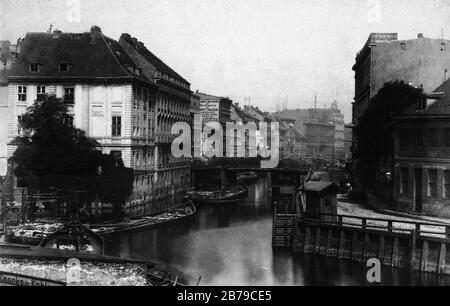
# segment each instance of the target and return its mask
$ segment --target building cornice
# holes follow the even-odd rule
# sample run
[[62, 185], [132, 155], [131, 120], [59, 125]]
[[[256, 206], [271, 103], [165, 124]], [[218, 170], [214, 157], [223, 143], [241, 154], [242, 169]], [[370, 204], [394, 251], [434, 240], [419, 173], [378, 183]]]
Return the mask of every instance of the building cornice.
[[144, 85], [152, 88], [156, 90], [159, 88], [153, 82], [148, 82], [129, 76], [131, 77], [76, 77], [52, 76], [48, 77], [38, 76], [9, 76], [8, 79], [9, 80], [8, 84], [15, 83], [87, 83], [106, 84], [129, 83], [134, 83]]

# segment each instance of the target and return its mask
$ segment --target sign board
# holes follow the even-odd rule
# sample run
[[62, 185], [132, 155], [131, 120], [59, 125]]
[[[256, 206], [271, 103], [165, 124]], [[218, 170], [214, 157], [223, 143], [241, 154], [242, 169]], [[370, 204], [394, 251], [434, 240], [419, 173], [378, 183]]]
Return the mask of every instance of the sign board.
[[214, 122], [219, 122], [219, 101], [202, 101], [200, 107], [201, 114], [203, 123]]
[[22, 275], [14, 273], [0, 271], [0, 285], [13, 286], [29, 286], [33, 287], [52, 286], [66, 286], [65, 282], [50, 280], [26, 275]]

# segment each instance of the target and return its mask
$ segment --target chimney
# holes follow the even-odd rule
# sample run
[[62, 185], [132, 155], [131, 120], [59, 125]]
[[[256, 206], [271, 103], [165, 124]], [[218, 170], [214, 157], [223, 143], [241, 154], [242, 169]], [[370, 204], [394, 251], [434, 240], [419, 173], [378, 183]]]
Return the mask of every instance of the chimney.
[[62, 31], [61, 31], [57, 29], [53, 31], [53, 38], [59, 38], [62, 33]]
[[145, 47], [144, 43], [140, 41], [138, 41], [138, 46], [139, 48], [144, 49]]
[[126, 33], [122, 33], [121, 38], [121, 39], [130, 40], [131, 38], [130, 34]]
[[91, 27], [90, 31], [91, 39], [91, 43], [95, 45], [100, 35], [101, 31], [100, 27], [94, 25], [94, 26]]
[[138, 42], [137, 38], [133, 37], [131, 39], [131, 44], [134, 46], [132, 47], [136, 47]]
[[420, 39], [424, 38], [423, 33], [419, 33], [417, 36], [419, 40]]

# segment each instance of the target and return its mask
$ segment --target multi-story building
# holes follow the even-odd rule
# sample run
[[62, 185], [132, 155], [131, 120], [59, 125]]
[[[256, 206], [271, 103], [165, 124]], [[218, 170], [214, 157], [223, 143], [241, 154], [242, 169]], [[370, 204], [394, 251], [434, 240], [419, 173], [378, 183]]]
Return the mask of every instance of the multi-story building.
[[425, 94], [425, 99], [414, 105], [397, 117], [395, 121], [394, 162], [393, 175], [391, 179], [393, 183], [388, 190], [393, 198], [393, 209], [401, 211], [421, 213], [443, 217], [450, 217], [450, 105], [450, 80], [447, 80], [431, 94]]
[[171, 146], [173, 139], [178, 135], [171, 135], [171, 129], [174, 123], [179, 122], [190, 122], [191, 96], [190, 83], [182, 77], [146, 48], [144, 44], [128, 34], [122, 34], [119, 43], [125, 52], [140, 68], [143, 75], [154, 83], [157, 87], [154, 107], [152, 108], [154, 115], [153, 130], [154, 128], [154, 143], [155, 173], [157, 179], [157, 183], [155, 191], [156, 195], [164, 195], [173, 194], [187, 189], [190, 183], [190, 159], [186, 157], [176, 158], [171, 154]]
[[[316, 142], [314, 135], [312, 140], [308, 136], [312, 136], [313, 126], [318, 127], [317, 123], [321, 123], [328, 127], [332, 124], [335, 128], [334, 135], [334, 148], [325, 155], [337, 160], [345, 160], [345, 125], [344, 116], [338, 106], [337, 102], [335, 100], [329, 108], [320, 108], [284, 110], [273, 115], [279, 118], [294, 119], [294, 128], [302, 137], [306, 142], [310, 149], [306, 151], [311, 155], [314, 150], [311, 148], [316, 147], [316, 153], [324, 150], [319, 150], [315, 144]], [[314, 124], [309, 126], [309, 132], [306, 125], [310, 123]], [[330, 146], [329, 142], [327, 145], [328, 150]], [[327, 127], [327, 133], [329, 132]]]
[[[356, 130], [360, 119], [368, 107], [371, 100], [387, 82], [398, 80], [403, 81], [417, 88], [423, 88], [424, 92], [431, 92], [441, 84], [449, 77], [450, 61], [450, 52], [449, 48], [450, 40], [425, 38], [421, 33], [416, 39], [404, 40], [398, 40], [396, 33], [372, 33], [363, 48], [356, 56], [356, 62], [353, 68], [355, 72], [355, 92], [352, 122]], [[372, 175], [377, 178], [369, 184], [363, 183], [367, 175], [362, 173], [364, 168], [359, 168], [360, 161], [352, 156], [353, 165], [354, 191], [362, 195], [367, 193], [369, 187], [379, 191], [374, 194], [384, 200], [386, 179], [376, 170]], [[389, 157], [384, 157], [380, 159], [380, 171], [386, 170], [390, 164]], [[353, 153], [358, 145], [359, 139], [355, 138], [357, 134], [353, 132]]]
[[231, 108], [232, 100], [224, 97], [215, 96], [199, 92], [197, 94], [200, 98], [200, 106], [202, 118], [202, 121], [204, 124], [210, 122], [219, 122], [225, 128], [227, 122], [230, 122]]
[[[195, 125], [194, 124], [195, 116], [198, 115], [200, 119], [201, 117], [200, 102], [200, 97], [195, 93], [191, 95], [190, 117], [191, 131], [191, 139], [192, 151], [193, 157], [196, 157], [195, 155], [198, 151], [201, 155], [202, 142], [201, 139], [196, 141], [194, 138], [195, 135], [194, 132]], [[197, 157], [201, 157], [202, 156], [197, 156]]]
[[335, 125], [331, 123], [325, 123], [317, 121], [310, 121], [305, 123], [305, 138], [307, 143], [306, 146], [306, 152], [307, 156], [313, 159], [322, 159], [326, 161], [331, 161], [335, 159]]
[[[202, 121], [203, 127], [206, 123], [213, 122], [217, 122], [221, 124], [224, 134], [226, 131], [226, 123], [231, 121], [231, 109], [232, 101], [228, 98], [216, 96], [199, 92], [195, 93], [200, 97], [200, 110]], [[223, 150], [222, 155], [226, 157], [226, 140], [224, 136], [223, 141]], [[201, 140], [206, 146], [206, 138]], [[203, 149], [208, 150], [208, 147]], [[203, 135], [204, 138], [207, 135]]]
[[425, 92], [430, 92], [436, 88], [450, 76], [450, 40], [426, 38], [420, 33], [416, 39], [404, 40], [398, 40], [397, 33], [371, 33], [366, 43], [356, 57], [356, 62], [352, 69], [355, 71], [355, 94], [353, 106], [353, 124], [357, 125], [359, 119], [367, 108], [371, 100], [383, 86], [386, 82], [400, 80], [418, 87], [422, 85]]
[[286, 158], [299, 160], [306, 157], [307, 151], [307, 142], [305, 138], [296, 130], [294, 124], [296, 119], [282, 118], [276, 118], [279, 123], [280, 150], [280, 156], [281, 160], [286, 159]]
[[7, 173], [7, 162], [8, 156], [7, 152], [8, 132], [7, 134], [8, 126], [7, 127], [8, 120], [8, 81], [7, 77], [10, 70], [17, 56], [17, 45], [12, 45], [10, 41], [0, 41], [0, 176], [5, 176]]
[[347, 161], [351, 159], [351, 151], [353, 139], [353, 128], [352, 124], [345, 124], [344, 131], [344, 152], [345, 160]]
[[343, 160], [345, 159], [345, 123], [344, 116], [339, 109], [336, 101], [332, 102], [331, 111], [333, 118], [331, 122], [335, 125], [335, 134], [334, 155], [334, 159]]
[[[174, 182], [160, 173], [170, 167], [165, 161], [170, 160], [170, 152], [159, 150], [158, 145], [163, 137], [169, 139], [170, 129], [168, 117], [178, 115], [176, 111], [169, 115], [168, 101], [161, 99], [162, 90], [158, 79], [148, 77], [145, 67], [133, 59], [120, 43], [104, 35], [99, 27], [93, 26], [90, 32], [80, 33], [64, 33], [57, 31], [50, 33], [28, 33], [19, 45], [19, 55], [8, 76], [8, 138], [12, 140], [21, 133], [20, 117], [35, 100], [47, 95], [55, 95], [63, 99], [69, 107], [74, 126], [86, 131], [87, 135], [100, 142], [103, 153], [109, 153], [122, 159], [125, 166], [134, 169], [135, 177], [133, 193], [129, 201], [135, 203], [141, 203], [157, 198], [169, 195], [173, 190]], [[179, 116], [180, 120], [188, 121], [189, 101], [186, 107], [186, 116]], [[12, 155], [15, 149], [15, 145], [8, 145], [8, 156]], [[166, 113], [162, 121], [162, 108]], [[167, 76], [160, 76], [166, 82]]]

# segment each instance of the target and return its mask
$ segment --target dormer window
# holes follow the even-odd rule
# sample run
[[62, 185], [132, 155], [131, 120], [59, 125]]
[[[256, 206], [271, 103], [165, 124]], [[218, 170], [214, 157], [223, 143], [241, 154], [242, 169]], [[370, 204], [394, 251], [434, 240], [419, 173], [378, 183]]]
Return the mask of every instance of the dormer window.
[[406, 44], [407, 43], [403, 42], [401, 44], [400, 42], [400, 47], [401, 51], [404, 51], [402, 52], [406, 51]]
[[73, 65], [70, 63], [60, 63], [59, 66], [59, 71], [62, 72], [70, 72], [72, 69]]
[[29, 72], [33, 72], [36, 73], [40, 71], [42, 66], [41, 64], [36, 63], [32, 63], [30, 64], [29, 65]]
[[425, 110], [427, 107], [427, 98], [425, 97], [423, 97], [419, 100], [417, 110]]

